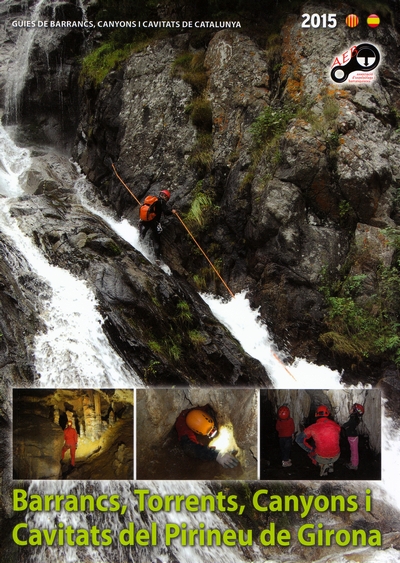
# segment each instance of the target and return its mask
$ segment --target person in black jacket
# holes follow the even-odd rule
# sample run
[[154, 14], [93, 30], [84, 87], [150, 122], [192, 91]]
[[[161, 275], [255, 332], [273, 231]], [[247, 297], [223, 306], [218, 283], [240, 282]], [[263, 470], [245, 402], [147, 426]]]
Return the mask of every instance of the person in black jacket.
[[351, 456], [350, 459], [350, 463], [346, 464], [346, 468], [357, 471], [359, 463], [358, 440], [357, 426], [358, 426], [361, 420], [364, 413], [364, 408], [360, 403], [355, 403], [352, 407], [348, 421], [342, 426], [345, 431], [349, 443]]
[[139, 229], [140, 239], [143, 240], [150, 229], [151, 231], [156, 261], [159, 261], [161, 249], [160, 248], [160, 241], [162, 229], [160, 221], [163, 214], [167, 216], [175, 213], [175, 210], [169, 210], [167, 206], [171, 193], [167, 190], [162, 190], [159, 194], [158, 198], [155, 196], [148, 196], [144, 202], [140, 209], [140, 216]]

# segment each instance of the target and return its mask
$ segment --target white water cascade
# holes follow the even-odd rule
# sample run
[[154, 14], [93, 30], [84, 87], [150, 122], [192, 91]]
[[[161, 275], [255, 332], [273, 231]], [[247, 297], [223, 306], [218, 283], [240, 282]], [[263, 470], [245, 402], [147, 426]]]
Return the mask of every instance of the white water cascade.
[[[240, 343], [248, 354], [257, 359], [264, 365], [275, 387], [279, 389], [341, 389], [345, 386], [341, 381], [341, 374], [324, 366], [319, 366], [298, 358], [291, 364], [285, 364], [283, 355], [277, 348], [265, 324], [260, 321], [258, 311], [251, 309], [249, 301], [246, 296], [246, 292], [242, 291], [233, 298], [225, 299], [208, 294], [201, 295], [204, 301], [208, 304], [214, 315], [231, 333]], [[396, 478], [395, 472], [400, 462], [400, 442], [394, 421], [387, 415], [383, 401], [382, 406], [382, 444], [383, 458], [382, 469], [383, 477], [382, 482], [377, 488], [380, 492], [380, 497], [400, 508], [400, 493], [393, 492], [392, 484]], [[138, 229], [130, 224], [126, 219], [116, 220], [90, 190], [90, 183], [82, 177], [76, 185], [82, 201], [92, 213], [96, 214], [109, 224], [113, 230], [151, 261], [152, 257], [148, 250], [139, 240]], [[363, 385], [359, 383], [358, 388], [362, 389]]]
[[[40, 32], [38, 29], [26, 28], [21, 28], [15, 49], [15, 59], [10, 62], [8, 79], [7, 83], [5, 100], [6, 112], [8, 116], [12, 115], [17, 119], [18, 113], [18, 102], [28, 74], [29, 68], [29, 60], [34, 42]], [[39, 0], [35, 5], [32, 12], [29, 15], [30, 21], [36, 21], [40, 19], [41, 13], [44, 6], [48, 4], [48, 0]], [[46, 38], [45, 33], [42, 37]]]
[[[53, 44], [53, 37], [48, 28], [38, 27], [38, 21], [49, 20], [49, 15], [44, 16], [45, 10], [49, 10], [54, 14], [57, 7], [62, 5], [63, 1], [45, 0], [39, 0], [33, 5], [33, 9], [29, 11], [27, 2], [25, 15], [23, 19], [30, 22], [34, 22], [35, 27], [21, 27], [16, 42], [13, 58], [9, 60], [8, 69], [8, 77], [5, 92], [5, 112], [8, 118], [18, 119], [20, 98], [24, 86], [29, 72], [29, 66], [32, 49], [37, 41], [45, 51], [49, 52]], [[86, 7], [85, 2], [88, 3], [88, 0], [78, 0], [79, 7], [82, 11], [83, 16], [83, 20], [86, 20]], [[5, 1], [11, 4], [10, 0]], [[57, 33], [61, 33], [58, 28]]]
[[[145, 514], [139, 512], [137, 498], [133, 491], [139, 489], [148, 490], [150, 494], [162, 497], [166, 495], [194, 495], [199, 497], [212, 494], [206, 482], [176, 481], [138, 482], [133, 484], [126, 481], [98, 482], [89, 486], [82, 482], [70, 483], [46, 483], [46, 494], [84, 495], [90, 490], [96, 495], [118, 495], [120, 504], [127, 506], [125, 515], [117, 514], [81, 512], [54, 511], [28, 514], [27, 521], [30, 528], [49, 529], [57, 529], [61, 521], [65, 527], [70, 526], [75, 530], [91, 530], [94, 523], [99, 530], [108, 529], [113, 540], [111, 545], [105, 547], [90, 545], [83, 547], [65, 545], [57, 551], [63, 563], [89, 562], [100, 563], [124, 563], [128, 562], [143, 563], [157, 562], [166, 563], [172, 561], [198, 563], [215, 563], [216, 559], [222, 563], [250, 563], [241, 549], [223, 545], [210, 547], [197, 545], [189, 547], [181, 544], [177, 538], [167, 549], [164, 539], [165, 526], [169, 523], [180, 525], [186, 524], [187, 529], [198, 529], [201, 521], [207, 530], [219, 530], [223, 533], [227, 528], [234, 527], [227, 517], [221, 518], [213, 512], [176, 511], [173, 507], [169, 512], [162, 510], [151, 513], [150, 521], [157, 525], [157, 545], [141, 546], [122, 546], [118, 540], [120, 532], [128, 527], [130, 522], [134, 524], [136, 530], [150, 528], [147, 509]], [[54, 553], [52, 549], [44, 550], [39, 547], [31, 562], [54, 563]], [[43, 483], [32, 481], [29, 493], [43, 495]], [[254, 563], [260, 563], [264, 561], [256, 544], [251, 550]]]
[[[136, 375], [111, 348], [102, 329], [103, 320], [97, 309], [97, 304], [93, 293], [86, 283], [75, 278], [67, 271], [50, 265], [30, 239], [21, 232], [15, 219], [10, 216], [9, 208], [12, 200], [5, 198], [0, 214], [2, 232], [12, 241], [14, 246], [25, 258], [30, 267], [30, 271], [37, 275], [50, 289], [50, 297], [43, 300], [41, 306], [43, 310], [41, 316], [47, 330], [35, 337], [34, 350], [37, 371], [40, 376], [38, 384], [43, 387], [106, 387], [110, 386], [129, 387], [143, 384]], [[29, 151], [16, 148], [4, 129], [0, 126], [0, 160], [2, 167], [0, 178], [0, 185], [3, 195], [14, 196], [23, 195], [23, 183], [31, 163]]]

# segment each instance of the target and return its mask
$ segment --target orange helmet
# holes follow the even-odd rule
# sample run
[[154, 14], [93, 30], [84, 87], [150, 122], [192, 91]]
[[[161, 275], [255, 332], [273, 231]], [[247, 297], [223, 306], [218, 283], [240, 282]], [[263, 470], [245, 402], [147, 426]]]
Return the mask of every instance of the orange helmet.
[[188, 427], [192, 430], [197, 433], [205, 436], [212, 437], [216, 434], [216, 430], [214, 421], [210, 415], [200, 409], [193, 409], [186, 415], [186, 423]]
[[286, 406], [281, 406], [278, 410], [278, 417], [282, 420], [288, 419], [290, 416], [290, 411], [288, 407]]
[[330, 412], [326, 406], [325, 405], [321, 405], [319, 406], [318, 406], [315, 413], [315, 417], [328, 417], [330, 413]]
[[159, 195], [168, 201], [170, 198], [171, 197], [171, 193], [167, 190], [161, 190]]

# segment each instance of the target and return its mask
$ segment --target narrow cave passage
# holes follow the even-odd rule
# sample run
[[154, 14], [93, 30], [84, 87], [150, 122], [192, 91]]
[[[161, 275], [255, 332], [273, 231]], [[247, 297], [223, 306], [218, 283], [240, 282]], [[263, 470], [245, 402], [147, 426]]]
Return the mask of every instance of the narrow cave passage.
[[[257, 393], [252, 389], [191, 389], [137, 389], [137, 480], [222, 480], [257, 479]], [[212, 421], [211, 427], [217, 431], [210, 439], [206, 433], [186, 425], [188, 411], [204, 409]], [[235, 457], [236, 465], [232, 466], [221, 465], [221, 459], [217, 461], [217, 454]]]

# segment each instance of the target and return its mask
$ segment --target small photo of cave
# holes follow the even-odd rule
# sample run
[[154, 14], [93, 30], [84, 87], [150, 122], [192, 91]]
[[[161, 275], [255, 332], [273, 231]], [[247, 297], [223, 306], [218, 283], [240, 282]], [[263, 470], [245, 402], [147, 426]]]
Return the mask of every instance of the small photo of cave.
[[133, 479], [133, 423], [134, 395], [131, 389], [21, 389], [13, 389], [13, 479], [24, 480], [115, 480]]
[[137, 436], [137, 479], [150, 480], [257, 480], [258, 395], [254, 389], [240, 389], [190, 388], [188, 389], [138, 389], [136, 394]]
[[261, 389], [260, 394], [260, 479], [268, 480], [381, 480], [381, 391], [376, 389], [306, 390], [293, 390]]

